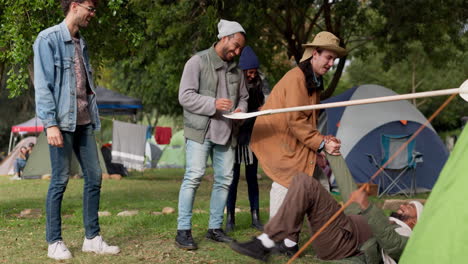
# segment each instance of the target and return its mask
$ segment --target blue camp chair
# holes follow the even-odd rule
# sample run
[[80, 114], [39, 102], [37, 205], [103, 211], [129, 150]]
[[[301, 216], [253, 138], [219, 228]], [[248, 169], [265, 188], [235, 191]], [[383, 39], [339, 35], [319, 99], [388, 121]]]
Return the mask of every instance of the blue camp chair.
[[[384, 168], [378, 177], [379, 197], [385, 194], [396, 193], [403, 193], [405, 196], [414, 195], [416, 190], [416, 172], [417, 164], [423, 162], [423, 155], [415, 150], [415, 140], [413, 140]], [[369, 158], [370, 162], [380, 169], [389, 159], [412, 135], [391, 135], [381, 134], [382, 159], [379, 163], [372, 154], [366, 154]], [[408, 188], [407, 184], [404, 183], [403, 176], [408, 174], [411, 176], [410, 187]], [[392, 190], [396, 187], [396, 191]]]

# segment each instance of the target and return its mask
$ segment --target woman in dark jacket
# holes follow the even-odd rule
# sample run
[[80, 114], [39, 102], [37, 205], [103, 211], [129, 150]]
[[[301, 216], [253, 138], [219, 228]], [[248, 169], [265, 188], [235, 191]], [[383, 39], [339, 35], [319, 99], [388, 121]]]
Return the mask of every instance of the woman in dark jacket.
[[[250, 139], [254, 124], [256, 118], [251, 118], [244, 121], [240, 126], [237, 141], [233, 180], [229, 191], [227, 203], [227, 213], [226, 232], [232, 231], [235, 226], [235, 207], [237, 195], [237, 188], [239, 180], [241, 163], [245, 163], [245, 172], [248, 188], [248, 192], [251, 210], [252, 220], [252, 227], [262, 230], [263, 226], [260, 221], [259, 216], [259, 191], [257, 177], [258, 161], [256, 157], [249, 147]], [[260, 107], [264, 104], [265, 99], [264, 90], [265, 85], [258, 71], [259, 65], [258, 58], [250, 46], [246, 46], [243, 50], [241, 54], [239, 66], [244, 72], [249, 95], [248, 104], [248, 112], [253, 112], [258, 111]]]

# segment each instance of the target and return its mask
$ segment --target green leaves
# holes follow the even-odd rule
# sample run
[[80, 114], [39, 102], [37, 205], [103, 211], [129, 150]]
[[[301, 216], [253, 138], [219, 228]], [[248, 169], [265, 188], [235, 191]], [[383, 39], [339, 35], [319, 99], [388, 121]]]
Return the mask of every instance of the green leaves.
[[7, 73], [7, 87], [10, 92], [9, 97], [14, 97], [19, 95], [24, 90], [28, 89], [30, 77], [26, 67], [31, 64], [33, 54], [32, 49], [32, 45], [37, 35], [41, 30], [58, 21], [57, 18], [60, 9], [55, 1], [51, 0], [36, 0], [32, 1], [24, 0], [2, 0], [0, 3], [0, 51], [0, 63], [4, 64], [8, 70]]
[[[370, 79], [387, 83], [398, 83], [404, 73], [395, 69], [404, 69], [409, 60], [423, 70], [428, 64], [436, 68], [459, 68], [463, 62], [453, 60], [461, 56], [468, 46], [466, 36], [467, 12], [466, 0], [453, 0], [448, 3], [442, 0], [344, 1], [321, 1], [299, 0], [290, 1], [242, 0], [204, 0], [200, 1], [182, 0], [109, 0], [99, 1], [98, 12], [88, 28], [80, 30], [88, 44], [98, 83], [132, 96], [142, 98], [146, 112], [156, 110], [161, 114], [181, 114], [177, 98], [179, 82], [185, 62], [196, 52], [207, 48], [217, 40], [217, 23], [220, 18], [238, 21], [246, 29], [248, 45], [252, 46], [260, 59], [261, 67], [272, 87], [301, 57], [303, 50], [301, 44], [309, 42], [316, 33], [323, 30], [331, 31], [341, 38], [347, 49], [351, 51], [347, 59], [362, 58], [362, 68], [371, 63], [374, 67], [357, 73], [355, 79]], [[39, 32], [63, 20], [63, 13], [57, 0], [0, 0], [0, 69], [7, 73], [7, 86], [10, 97], [16, 97], [31, 86], [32, 72], [27, 68], [32, 66], [32, 45]], [[341, 73], [339, 69], [327, 76], [328, 89], [327, 94], [331, 94], [337, 85]], [[385, 78], [372, 79], [371, 73]], [[431, 82], [423, 81], [423, 86]]]

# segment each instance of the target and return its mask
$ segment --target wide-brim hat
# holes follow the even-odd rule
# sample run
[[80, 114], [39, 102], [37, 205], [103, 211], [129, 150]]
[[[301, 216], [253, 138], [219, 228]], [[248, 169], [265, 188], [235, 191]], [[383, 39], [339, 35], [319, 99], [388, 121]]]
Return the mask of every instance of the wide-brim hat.
[[301, 61], [303, 61], [311, 57], [314, 49], [319, 48], [332, 51], [336, 53], [338, 57], [343, 57], [347, 55], [346, 49], [339, 46], [340, 39], [331, 33], [326, 31], [322, 31], [316, 35], [311, 43], [307, 43], [302, 45], [305, 49]]

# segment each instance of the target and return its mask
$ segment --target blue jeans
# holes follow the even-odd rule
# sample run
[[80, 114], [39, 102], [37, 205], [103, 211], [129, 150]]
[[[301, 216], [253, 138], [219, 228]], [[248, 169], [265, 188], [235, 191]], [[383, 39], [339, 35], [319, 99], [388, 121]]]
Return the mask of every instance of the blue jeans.
[[22, 172], [26, 165], [26, 163], [27, 161], [21, 158], [17, 158], [15, 161], [14, 166], [14, 170], [16, 174], [18, 174], [19, 177], [21, 173]]
[[61, 231], [61, 208], [63, 196], [69, 179], [70, 165], [71, 164], [72, 152], [75, 152], [81, 167], [83, 174], [84, 181], [83, 202], [83, 219], [86, 238], [91, 239], [100, 234], [100, 229], [98, 219], [98, 213], [102, 178], [95, 138], [92, 125], [77, 125], [75, 132], [71, 132], [61, 131], [64, 143], [62, 147], [56, 147], [49, 145], [52, 173], [46, 201], [46, 239], [49, 244], [62, 240]]
[[178, 219], [178, 230], [187, 230], [191, 229], [191, 223], [193, 204], [198, 187], [205, 172], [208, 156], [212, 155], [214, 174], [214, 181], [211, 195], [210, 206], [210, 210], [209, 229], [219, 229], [222, 225], [225, 207], [230, 184], [231, 184], [233, 175], [234, 149], [229, 145], [220, 145], [212, 143], [210, 140], [205, 140], [203, 144], [187, 139], [186, 144], [186, 168], [183, 181], [179, 192]]

